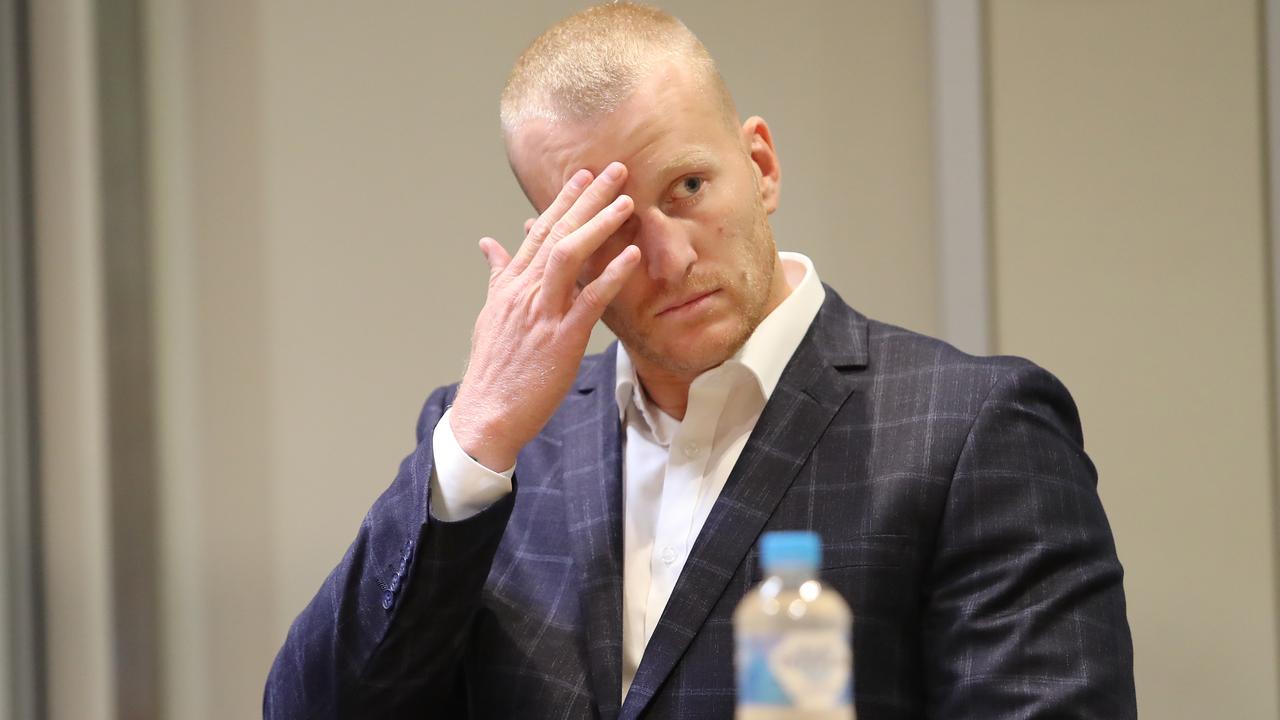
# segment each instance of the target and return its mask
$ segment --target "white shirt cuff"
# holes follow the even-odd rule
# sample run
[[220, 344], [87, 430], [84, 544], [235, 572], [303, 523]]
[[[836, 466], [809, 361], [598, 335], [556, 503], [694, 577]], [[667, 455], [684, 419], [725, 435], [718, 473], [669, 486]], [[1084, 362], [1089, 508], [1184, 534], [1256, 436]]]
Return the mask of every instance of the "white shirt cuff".
[[468, 455], [459, 445], [449, 423], [452, 408], [446, 410], [433, 432], [433, 445], [434, 465], [430, 485], [430, 509], [432, 517], [445, 522], [459, 521], [472, 517], [511, 492], [515, 465], [503, 472], [496, 472], [484, 466]]

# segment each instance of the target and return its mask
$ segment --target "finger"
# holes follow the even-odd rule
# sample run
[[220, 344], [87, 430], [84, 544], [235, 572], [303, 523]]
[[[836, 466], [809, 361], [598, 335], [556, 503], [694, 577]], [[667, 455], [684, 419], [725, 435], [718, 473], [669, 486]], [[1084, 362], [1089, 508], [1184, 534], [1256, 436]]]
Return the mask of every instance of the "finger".
[[558, 220], [553, 223], [539, 251], [530, 264], [537, 271], [549, 258], [548, 251], [561, 240], [571, 235], [598, 214], [617, 198], [627, 176], [627, 167], [619, 162], [613, 162], [588, 186]]
[[583, 287], [566, 317], [569, 323], [580, 328], [585, 326], [587, 331], [600, 319], [608, 305], [618, 294], [628, 279], [639, 265], [641, 253], [637, 246], [629, 245], [610, 262], [600, 276]]
[[553, 225], [573, 204], [594, 179], [590, 171], [582, 169], [572, 175], [550, 206], [530, 225], [525, 238], [510, 265], [513, 273], [520, 273], [528, 266], [539, 250]]
[[527, 236], [530, 232], [534, 223], [536, 220], [536, 218], [530, 218], [525, 220], [523, 228], [524, 228], [523, 233]]
[[634, 203], [630, 196], [620, 195], [570, 236], [546, 248], [539, 256], [547, 256], [546, 265], [543, 271], [543, 291], [547, 301], [554, 307], [561, 306], [572, 298], [571, 293], [586, 261], [612, 236], [621, 228], [634, 211]]
[[479, 246], [481, 251], [484, 255], [490, 269], [490, 280], [496, 277], [511, 263], [511, 258], [505, 249], [494, 238], [484, 237], [479, 242]]

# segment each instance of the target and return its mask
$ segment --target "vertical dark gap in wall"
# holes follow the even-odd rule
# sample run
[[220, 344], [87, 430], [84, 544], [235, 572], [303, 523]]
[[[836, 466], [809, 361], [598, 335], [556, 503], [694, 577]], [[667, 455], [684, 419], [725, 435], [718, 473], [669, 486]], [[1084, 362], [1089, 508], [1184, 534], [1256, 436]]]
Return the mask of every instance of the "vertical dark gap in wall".
[[38, 439], [37, 352], [35, 294], [30, 66], [28, 10], [25, 0], [0, 0], [0, 294], [0, 368], [3, 372], [0, 399], [0, 492], [3, 499], [0, 532], [4, 532], [6, 556], [1, 559], [0, 590], [8, 595], [8, 644], [0, 650], [6, 657], [8, 697], [0, 712], [15, 718], [42, 720], [47, 716], [44, 617]]
[[138, 0], [99, 0], [95, 5], [95, 54], [99, 74], [96, 82], [101, 176], [104, 309], [107, 360], [106, 365], [112, 599], [116, 716], [128, 720], [158, 718], [160, 711], [158, 560], [158, 483], [151, 284], [151, 254], [147, 168], [145, 75], [142, 3]]

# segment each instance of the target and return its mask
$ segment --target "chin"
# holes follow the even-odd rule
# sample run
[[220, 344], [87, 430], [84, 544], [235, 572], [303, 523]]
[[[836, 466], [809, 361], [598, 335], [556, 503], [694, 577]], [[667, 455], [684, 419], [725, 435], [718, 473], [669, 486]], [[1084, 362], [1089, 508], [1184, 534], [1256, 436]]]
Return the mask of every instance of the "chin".
[[622, 338], [629, 352], [640, 356], [643, 360], [672, 374], [693, 377], [720, 365], [730, 358], [744, 345], [751, 332], [744, 324], [725, 328], [709, 328], [697, 333], [694, 337], [675, 339], [671, 343], [653, 344], [649, 338], [635, 339]]

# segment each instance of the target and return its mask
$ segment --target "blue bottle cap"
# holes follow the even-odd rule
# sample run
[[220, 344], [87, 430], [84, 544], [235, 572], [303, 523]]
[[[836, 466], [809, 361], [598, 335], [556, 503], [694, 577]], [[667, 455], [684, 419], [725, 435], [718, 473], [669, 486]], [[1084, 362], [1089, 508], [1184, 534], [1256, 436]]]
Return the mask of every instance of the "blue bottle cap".
[[761, 564], [766, 571], [784, 568], [804, 568], [815, 569], [819, 566], [821, 558], [821, 547], [818, 535], [810, 531], [775, 531], [764, 534], [761, 540]]

